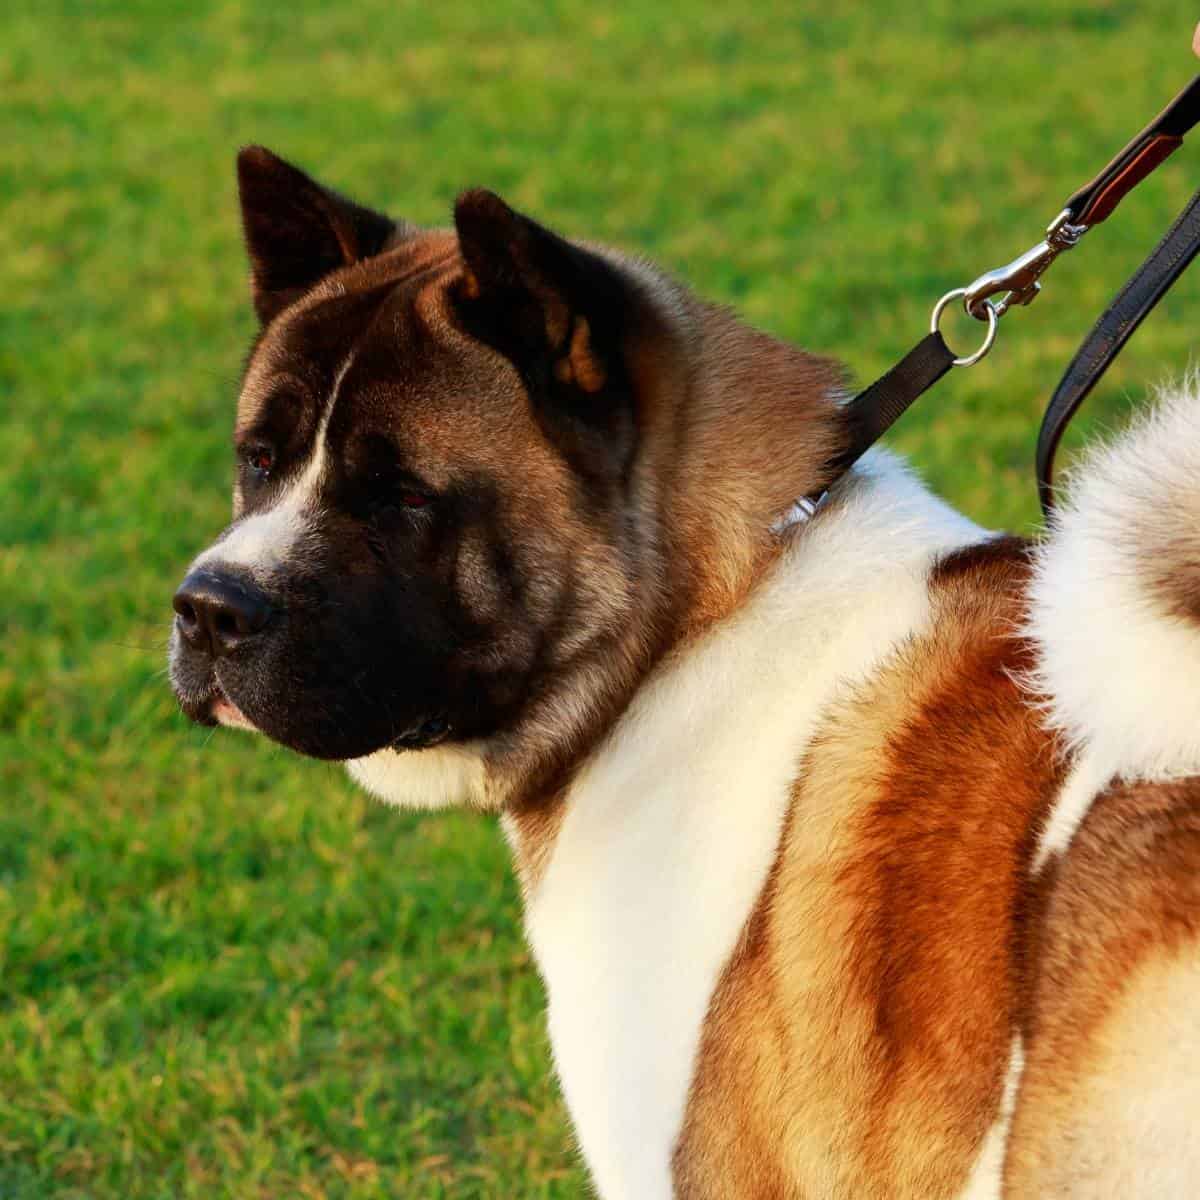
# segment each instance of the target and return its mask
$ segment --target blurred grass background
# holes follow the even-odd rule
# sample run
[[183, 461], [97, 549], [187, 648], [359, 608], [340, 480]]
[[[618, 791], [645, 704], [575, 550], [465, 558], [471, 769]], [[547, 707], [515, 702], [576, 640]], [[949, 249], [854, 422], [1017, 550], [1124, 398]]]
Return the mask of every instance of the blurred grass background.
[[[518, 901], [494, 821], [464, 814], [413, 817], [357, 795], [337, 771], [231, 734], [192, 729], [176, 712], [161, 671], [170, 595], [186, 561], [226, 522], [234, 384], [251, 330], [231, 164], [238, 144], [260, 140], [360, 199], [420, 222], [443, 223], [459, 188], [485, 183], [561, 230], [641, 249], [775, 333], [842, 357], [866, 381], [922, 335], [935, 297], [1032, 245], [1062, 202], [1190, 77], [1193, 6], [1161, 0], [754, 4], [497, 0], [486, 6], [359, 0], [349, 4], [14, 0], [0, 31], [0, 622], [0, 1197], [570, 1197], [587, 1193], [550, 1071], [538, 982], [520, 937]], [[943, 383], [894, 437], [937, 486], [979, 520], [1029, 530], [1036, 514], [1031, 455], [1040, 411], [1079, 337], [1179, 209], [1199, 178], [1195, 148], [1185, 150], [1055, 268], [1037, 305], [1008, 316], [992, 359]], [[1199, 271], [1179, 286], [1110, 374], [1073, 442], [1189, 362], [1200, 295]]]

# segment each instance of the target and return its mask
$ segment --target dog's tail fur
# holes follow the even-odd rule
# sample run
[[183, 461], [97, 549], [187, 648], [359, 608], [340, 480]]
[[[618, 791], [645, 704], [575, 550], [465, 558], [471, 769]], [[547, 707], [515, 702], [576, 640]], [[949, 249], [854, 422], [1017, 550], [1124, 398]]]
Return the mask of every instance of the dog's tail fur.
[[1122, 435], [1091, 452], [1069, 476], [1066, 493], [1037, 555], [1028, 628], [1039, 653], [1036, 684], [1054, 723], [1073, 746], [1096, 751], [1115, 774], [1131, 778], [1160, 778], [1200, 772], [1200, 374], [1195, 373], [1166, 393]]

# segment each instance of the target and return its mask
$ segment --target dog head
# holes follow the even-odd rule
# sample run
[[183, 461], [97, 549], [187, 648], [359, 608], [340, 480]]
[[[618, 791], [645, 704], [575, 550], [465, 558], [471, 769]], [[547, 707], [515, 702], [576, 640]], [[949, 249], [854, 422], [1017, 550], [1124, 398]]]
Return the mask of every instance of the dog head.
[[[715, 523], [676, 481], [685, 445], [709, 459], [723, 452], [682, 421], [683, 403], [695, 389], [697, 332], [708, 318], [680, 289], [609, 254], [565, 241], [482, 190], [458, 200], [453, 231], [423, 231], [352, 204], [261, 148], [239, 156], [239, 183], [259, 333], [245, 368], [236, 422], [233, 522], [193, 563], [175, 597], [170, 672], [182, 708], [197, 721], [248, 726], [305, 755], [350, 761], [357, 776], [392, 799], [502, 801], [499, 763], [565, 761], [693, 613], [740, 570], [724, 559], [753, 559], [726, 527], [752, 521], [762, 525], [807, 483], [831, 449], [830, 435], [809, 428], [804, 471], [770, 500], [748, 483]], [[828, 392], [828, 379], [806, 379], [811, 403]], [[727, 465], [736, 473], [740, 450], [726, 446]]]

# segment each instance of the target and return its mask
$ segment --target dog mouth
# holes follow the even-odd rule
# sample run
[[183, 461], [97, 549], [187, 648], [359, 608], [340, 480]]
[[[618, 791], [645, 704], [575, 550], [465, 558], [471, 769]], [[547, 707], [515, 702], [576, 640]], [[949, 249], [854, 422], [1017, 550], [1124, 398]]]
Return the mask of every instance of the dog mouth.
[[[272, 695], [262, 667], [237, 661], [235, 655], [214, 662], [211, 657], [191, 652], [178, 636], [173, 641], [170, 662], [171, 681], [179, 707], [190, 721], [211, 729], [222, 727], [257, 733], [304, 756], [331, 761], [349, 761], [386, 749], [413, 753], [436, 746], [460, 734], [459, 723], [434, 695], [401, 699], [388, 695], [366, 695], [358, 676], [350, 676], [339, 693], [332, 683], [310, 695]], [[362, 705], [348, 704], [346, 692], [353, 684], [362, 697]]]
[[239, 728], [254, 732], [259, 732], [258, 728], [226, 694], [218, 686], [209, 702], [209, 710], [215, 724], [221, 725], [233, 728]]
[[[178, 696], [179, 702], [185, 714], [194, 722], [211, 728], [224, 727], [264, 734], [264, 729], [254, 722], [230, 696], [214, 675], [200, 694]], [[448, 716], [440, 712], [422, 714], [389, 741], [376, 748], [403, 751], [418, 751], [438, 745], [453, 735], [453, 726]]]
[[390, 748], [397, 750], [416, 750], [429, 748], [447, 739], [452, 734], [452, 727], [448, 718], [443, 714], [435, 714], [422, 717], [407, 728], [391, 742]]
[[187, 717], [198, 724], [210, 727], [223, 726], [261, 732], [242, 710], [228, 695], [214, 677], [203, 692], [195, 695], [177, 694], [180, 706]]

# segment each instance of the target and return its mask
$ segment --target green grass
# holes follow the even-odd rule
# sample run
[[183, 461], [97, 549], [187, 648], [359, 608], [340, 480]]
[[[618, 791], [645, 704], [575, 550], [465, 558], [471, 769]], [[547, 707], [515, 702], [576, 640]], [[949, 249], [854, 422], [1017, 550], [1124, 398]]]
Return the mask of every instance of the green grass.
[[[177, 715], [161, 672], [169, 597], [185, 563], [226, 521], [234, 379], [251, 330], [231, 164], [238, 144], [261, 140], [364, 200], [421, 222], [444, 222], [457, 189], [482, 182], [564, 230], [642, 249], [768, 329], [844, 359], [866, 380], [921, 336], [936, 296], [1031, 246], [1060, 205], [1193, 72], [1187, 4], [930, 0], [887, 6], [814, 3], [604, 5], [501, 0], [485, 5], [306, 0], [280, 4], [20, 1], [6, 6], [0, 49], [0, 472], [0, 1197], [569, 1197], [587, 1192], [550, 1071], [538, 982], [520, 937], [518, 900], [495, 823], [465, 813], [422, 817], [386, 810], [354, 792], [338, 772], [232, 734], [197, 731]], [[935, 484], [979, 520], [1029, 529], [1036, 513], [1030, 463], [1039, 412], [1080, 335], [1181, 206], [1199, 176], [1194, 149], [1181, 154], [1054, 269], [1038, 304], [1007, 317], [992, 359], [943, 383], [895, 436]], [[1106, 380], [1088, 423], [1111, 422], [1152, 382], [1188, 365], [1200, 291], [1199, 271], [1177, 289]]]

